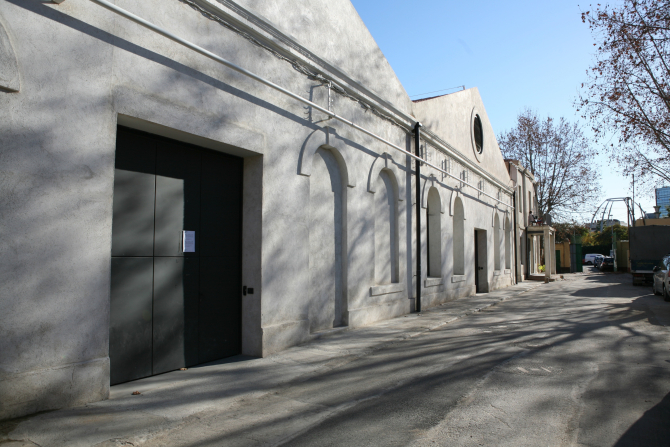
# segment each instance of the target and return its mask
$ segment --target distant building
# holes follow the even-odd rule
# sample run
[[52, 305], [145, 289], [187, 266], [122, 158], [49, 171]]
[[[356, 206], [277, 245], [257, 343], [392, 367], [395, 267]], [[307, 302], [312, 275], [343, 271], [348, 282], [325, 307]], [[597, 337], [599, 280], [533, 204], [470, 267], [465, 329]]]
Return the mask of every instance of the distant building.
[[653, 215], [653, 217], [647, 217], [643, 219], [637, 219], [635, 222], [635, 226], [659, 226], [657, 225], [666, 226], [670, 226], [670, 217], [662, 218], [658, 218], [652, 213], [647, 213], [647, 215]]
[[665, 187], [655, 189], [656, 202], [656, 206], [660, 206], [660, 218], [669, 217], [669, 213], [667, 207], [670, 206], [670, 187], [667, 186]]

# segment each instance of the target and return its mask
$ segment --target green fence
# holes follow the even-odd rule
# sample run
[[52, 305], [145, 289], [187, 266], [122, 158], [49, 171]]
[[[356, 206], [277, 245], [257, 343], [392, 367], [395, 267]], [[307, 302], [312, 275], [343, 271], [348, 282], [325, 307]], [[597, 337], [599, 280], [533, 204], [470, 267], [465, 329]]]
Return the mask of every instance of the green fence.
[[582, 245], [578, 243], [575, 247], [576, 257], [576, 272], [582, 272], [583, 268], [583, 264], [582, 263], [583, 259], [582, 250]]

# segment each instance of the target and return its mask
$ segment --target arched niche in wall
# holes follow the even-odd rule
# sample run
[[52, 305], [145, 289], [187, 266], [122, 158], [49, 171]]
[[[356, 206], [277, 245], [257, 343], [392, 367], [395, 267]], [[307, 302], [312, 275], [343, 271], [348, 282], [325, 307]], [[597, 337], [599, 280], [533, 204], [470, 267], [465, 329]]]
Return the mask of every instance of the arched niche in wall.
[[451, 193], [449, 203], [449, 214], [450, 216], [454, 216], [455, 203], [457, 198], [461, 201], [461, 206], [463, 213], [463, 220], [466, 220], [467, 216], [466, 217], [465, 210], [463, 204], [463, 198], [459, 192], [459, 190], [453, 190]]
[[422, 208], [428, 208], [428, 194], [431, 189], [435, 189], [439, 198], [440, 196], [439, 211], [441, 213], [445, 213], [447, 208], [443, 202], [442, 196], [437, 191], [438, 180], [432, 175], [430, 175], [426, 180], [425, 178], [423, 185], [421, 198], [422, 202], [421, 204]]
[[402, 172], [394, 162], [390, 154], [384, 153], [376, 158], [373, 162], [369, 172], [367, 186], [369, 193], [376, 193], [376, 182], [379, 175], [383, 170], [388, 170], [395, 178], [395, 183], [397, 190], [397, 200], [403, 201], [405, 197], [405, 177]]
[[441, 229], [442, 202], [437, 188], [431, 187], [427, 194], [427, 233], [428, 263], [428, 277], [442, 277], [441, 267], [442, 265], [441, 252], [442, 244]]
[[454, 275], [465, 275], [465, 233], [464, 229], [465, 223], [465, 216], [463, 203], [462, 199], [454, 194], [453, 201], [453, 263]]
[[0, 91], [11, 92], [16, 92], [20, 91], [20, 76], [17, 58], [8, 32], [3, 23], [2, 19], [0, 19]]
[[511, 265], [512, 261], [511, 257], [512, 255], [512, 246], [511, 242], [512, 236], [512, 230], [509, 217], [506, 213], [504, 222], [505, 242], [505, 269], [511, 269]]
[[322, 145], [311, 153], [309, 180], [309, 275], [310, 285], [306, 295], [308, 299], [308, 315], [311, 331], [318, 331], [347, 324], [346, 264], [347, 242], [347, 190], [349, 175], [348, 166], [340, 150], [331, 146]]
[[497, 211], [494, 215], [494, 222], [493, 226], [494, 236], [494, 270], [501, 270], [501, 236], [500, 219]]
[[356, 186], [358, 182], [358, 178], [354, 154], [355, 149], [336, 141], [335, 134], [335, 130], [329, 127], [326, 127], [312, 132], [303, 145], [300, 155], [298, 169], [298, 174], [308, 177], [312, 175], [313, 167], [313, 161], [318, 150], [322, 148], [331, 150], [336, 157], [341, 160], [341, 164], [347, 167], [347, 173], [345, 183], [348, 187], [352, 188]]
[[492, 208], [491, 221], [491, 226], [494, 227], [495, 225], [495, 221], [496, 217], [500, 211], [497, 204]]
[[385, 168], [378, 171], [374, 182], [368, 182], [374, 187], [367, 189], [374, 194], [374, 244], [375, 254], [374, 258], [375, 284], [380, 285], [399, 282], [399, 231], [398, 227], [399, 219], [398, 207], [399, 191], [397, 177], [393, 170]]

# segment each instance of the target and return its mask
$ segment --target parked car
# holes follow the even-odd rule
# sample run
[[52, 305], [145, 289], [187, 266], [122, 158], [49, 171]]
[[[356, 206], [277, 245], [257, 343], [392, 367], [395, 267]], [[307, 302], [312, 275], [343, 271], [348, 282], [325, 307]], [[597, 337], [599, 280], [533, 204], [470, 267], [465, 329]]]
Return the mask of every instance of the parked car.
[[589, 253], [591, 254], [587, 254], [584, 256], [583, 263], [585, 265], [593, 265], [596, 257], [601, 255], [594, 253]]
[[613, 271], [614, 263], [614, 258], [612, 257], [604, 257], [599, 267], [600, 271]]
[[595, 259], [594, 264], [596, 268], [599, 268], [601, 264], [605, 257], [604, 255], [597, 255]]
[[660, 266], [654, 266], [652, 270], [653, 272], [653, 282], [652, 289], [654, 294], [658, 295], [662, 295], [665, 301], [670, 301], [670, 284], [668, 276], [670, 269], [670, 255], [666, 255], [663, 259]]

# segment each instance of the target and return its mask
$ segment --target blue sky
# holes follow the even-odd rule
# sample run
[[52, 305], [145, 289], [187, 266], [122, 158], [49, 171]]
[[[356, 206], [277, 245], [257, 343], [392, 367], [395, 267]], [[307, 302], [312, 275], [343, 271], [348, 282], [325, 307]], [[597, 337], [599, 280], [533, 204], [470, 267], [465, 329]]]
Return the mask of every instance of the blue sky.
[[[494, 1], [464, 2], [460, 1], [428, 0], [413, 2], [394, 0], [352, 0], [353, 4], [393, 68], [409, 95], [419, 94], [462, 85], [479, 89], [496, 134], [513, 127], [518, 114], [528, 107], [538, 112], [540, 116], [564, 117], [571, 121], [582, 121], [573, 105], [594, 53], [593, 41], [587, 25], [581, 22], [581, 11], [590, 9], [589, 4], [555, 0], [506, 2]], [[608, 164], [608, 157], [600, 153], [597, 159], [603, 187], [602, 199], [631, 195], [629, 180], [619, 174], [620, 168]], [[646, 211], [652, 212], [653, 197], [639, 197], [636, 190], [636, 199]], [[625, 221], [625, 206], [614, 207], [615, 216]]]

